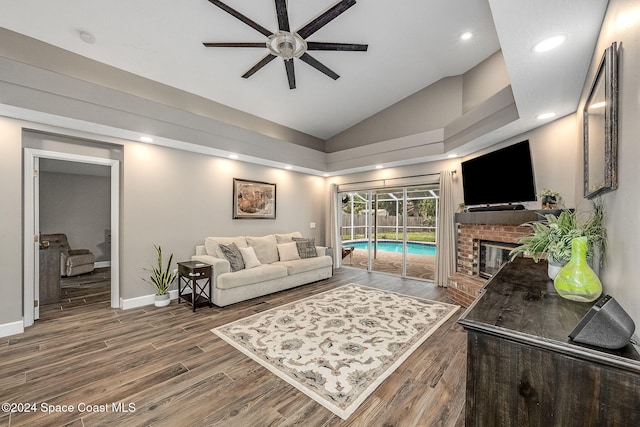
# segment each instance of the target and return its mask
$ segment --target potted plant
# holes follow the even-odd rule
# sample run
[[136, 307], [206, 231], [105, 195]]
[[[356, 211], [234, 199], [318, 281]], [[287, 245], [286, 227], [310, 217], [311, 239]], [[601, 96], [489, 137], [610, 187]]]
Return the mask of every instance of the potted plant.
[[161, 246], [154, 245], [157, 255], [157, 264], [150, 269], [144, 269], [151, 273], [148, 279], [143, 279], [147, 282], [154, 286], [156, 290], [154, 305], [158, 307], [168, 306], [170, 302], [169, 288], [177, 275], [176, 271], [171, 271], [171, 265], [173, 257], [173, 254], [170, 255], [165, 267], [163, 264], [163, 255]]
[[558, 205], [558, 201], [560, 200], [560, 193], [554, 190], [544, 188], [541, 192], [537, 194], [537, 197], [541, 199], [541, 209], [556, 209]]
[[546, 257], [549, 264], [549, 277], [553, 279], [562, 266], [568, 262], [571, 256], [571, 243], [574, 238], [583, 236], [587, 238], [587, 258], [593, 260], [597, 253], [600, 265], [604, 258], [606, 238], [606, 231], [603, 225], [604, 206], [601, 200], [593, 200], [591, 212], [580, 212], [568, 210], [562, 210], [558, 216], [551, 214], [543, 215], [544, 220], [531, 222], [523, 224], [532, 228], [533, 233], [518, 240], [519, 246], [513, 249], [510, 253], [512, 259], [521, 254], [529, 254], [537, 263], [540, 258]]

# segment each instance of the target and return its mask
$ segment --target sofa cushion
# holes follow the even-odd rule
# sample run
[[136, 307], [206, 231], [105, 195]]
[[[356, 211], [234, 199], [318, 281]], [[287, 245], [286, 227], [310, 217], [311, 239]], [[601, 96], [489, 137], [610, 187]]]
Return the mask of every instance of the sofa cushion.
[[328, 256], [322, 256], [320, 257], [316, 257], [304, 259], [289, 261], [280, 261], [271, 265], [278, 266], [282, 266], [287, 268], [288, 275], [292, 275], [331, 266], [332, 264], [332, 258]]
[[239, 249], [235, 243], [228, 244], [230, 245], [219, 244], [219, 247], [230, 264], [232, 272], [241, 270], [245, 268], [245, 267], [242, 255]]
[[303, 237], [302, 236], [300, 232], [291, 232], [293, 233], [283, 234], [275, 234], [276, 240], [278, 244], [291, 242], [293, 237], [299, 238]]
[[205, 240], [205, 247], [207, 254], [213, 256], [225, 259], [224, 255], [220, 249], [218, 244], [230, 245], [228, 244], [235, 243], [238, 248], [244, 247], [248, 247], [246, 240], [244, 236], [237, 236], [233, 237], [207, 237]]
[[298, 251], [296, 242], [291, 241], [286, 243], [277, 244], [277, 247], [280, 261], [286, 261], [295, 260], [300, 258]]
[[220, 274], [216, 280], [216, 287], [220, 289], [227, 289], [256, 284], [260, 287], [259, 283], [269, 280], [283, 278], [287, 276], [287, 267], [285, 266], [272, 264], [263, 264], [254, 268], [242, 270], [236, 272]]
[[261, 265], [261, 264], [257, 257], [253, 248], [251, 247], [245, 248], [238, 248], [242, 256], [244, 264], [246, 269], [250, 269]]
[[253, 237], [247, 236], [246, 239], [247, 244], [253, 248], [258, 259], [263, 264], [269, 264], [279, 260], [276, 239], [274, 235], [269, 235], [261, 237]]
[[301, 258], [304, 259], [308, 258], [317, 257], [317, 253], [315, 245], [315, 239], [313, 238], [309, 239], [292, 237], [292, 240], [294, 240], [297, 246], [297, 249]]

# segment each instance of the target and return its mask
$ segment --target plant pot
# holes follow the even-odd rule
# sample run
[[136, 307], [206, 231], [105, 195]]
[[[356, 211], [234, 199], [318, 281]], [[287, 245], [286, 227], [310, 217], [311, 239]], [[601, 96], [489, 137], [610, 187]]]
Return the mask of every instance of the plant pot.
[[157, 307], [164, 307], [169, 305], [170, 303], [170, 296], [167, 292], [167, 294], [159, 295], [155, 295], [154, 305]]
[[543, 196], [541, 200], [541, 206], [543, 210], [546, 209], [557, 209], [557, 200], [555, 196]]
[[548, 257], [547, 262], [548, 260], [548, 275], [551, 280], [554, 280], [555, 278], [562, 268], [566, 263], [562, 263], [553, 259], [554, 258]]

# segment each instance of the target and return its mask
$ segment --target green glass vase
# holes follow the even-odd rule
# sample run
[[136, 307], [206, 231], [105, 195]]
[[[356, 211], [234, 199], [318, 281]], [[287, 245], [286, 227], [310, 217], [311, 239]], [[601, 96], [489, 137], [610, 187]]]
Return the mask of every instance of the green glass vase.
[[561, 297], [572, 300], [582, 302], [592, 302], [599, 298], [602, 293], [602, 284], [595, 272], [591, 268], [588, 263], [586, 258], [587, 250], [587, 237], [573, 238], [571, 243], [572, 249], [570, 261], [562, 268], [554, 280], [554, 285], [556, 290]]

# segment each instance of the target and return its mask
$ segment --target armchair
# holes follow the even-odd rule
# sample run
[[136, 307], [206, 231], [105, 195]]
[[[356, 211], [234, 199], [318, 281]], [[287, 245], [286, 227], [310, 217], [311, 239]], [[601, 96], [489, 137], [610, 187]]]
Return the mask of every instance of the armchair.
[[49, 241], [49, 248], [60, 249], [61, 253], [60, 261], [61, 265], [61, 272], [62, 276], [73, 276], [94, 271], [95, 256], [89, 249], [71, 249], [66, 235], [61, 233], [53, 234], [41, 234], [41, 242]]

